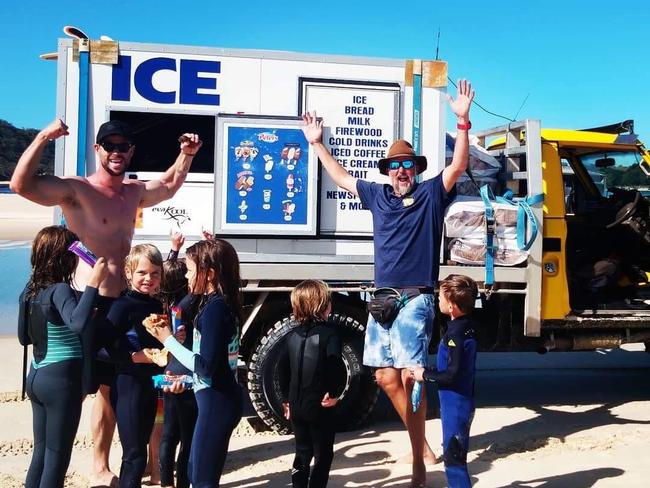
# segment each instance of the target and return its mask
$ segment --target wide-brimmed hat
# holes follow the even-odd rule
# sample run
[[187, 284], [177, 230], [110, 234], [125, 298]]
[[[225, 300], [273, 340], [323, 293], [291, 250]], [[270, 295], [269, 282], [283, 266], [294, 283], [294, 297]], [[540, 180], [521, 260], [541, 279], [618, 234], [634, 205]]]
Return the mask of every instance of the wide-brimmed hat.
[[411, 144], [405, 140], [401, 139], [396, 141], [390, 146], [387, 157], [379, 160], [378, 165], [381, 174], [387, 175], [390, 161], [397, 160], [404, 160], [411, 159], [415, 162], [418, 174], [419, 174], [425, 171], [427, 167], [427, 161], [425, 156], [417, 156]]

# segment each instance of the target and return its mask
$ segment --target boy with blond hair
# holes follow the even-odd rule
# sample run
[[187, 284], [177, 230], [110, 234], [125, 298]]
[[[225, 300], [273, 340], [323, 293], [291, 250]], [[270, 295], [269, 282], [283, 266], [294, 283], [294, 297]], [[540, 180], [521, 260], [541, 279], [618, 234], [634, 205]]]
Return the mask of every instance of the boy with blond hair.
[[[291, 421], [295, 437], [296, 451], [292, 472], [292, 484], [294, 488], [324, 488], [327, 484], [332, 460], [335, 431], [333, 408], [337, 403], [335, 370], [341, 355], [340, 341], [335, 328], [326, 321], [332, 309], [329, 287], [324, 282], [317, 280], [306, 280], [297, 285], [290, 294], [294, 318], [298, 324], [286, 337], [288, 353], [282, 364], [281, 387], [283, 393], [289, 390], [283, 402], [285, 418]], [[310, 463], [313, 456], [316, 462], [310, 476]]]

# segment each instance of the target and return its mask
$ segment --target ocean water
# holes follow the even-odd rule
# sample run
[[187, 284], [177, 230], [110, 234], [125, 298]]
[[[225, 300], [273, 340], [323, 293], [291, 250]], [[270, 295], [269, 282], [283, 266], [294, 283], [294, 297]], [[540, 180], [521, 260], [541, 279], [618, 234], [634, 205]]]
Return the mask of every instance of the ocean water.
[[18, 307], [18, 297], [25, 285], [29, 277], [30, 271], [30, 243], [0, 242], [0, 335], [15, 335], [16, 331]]

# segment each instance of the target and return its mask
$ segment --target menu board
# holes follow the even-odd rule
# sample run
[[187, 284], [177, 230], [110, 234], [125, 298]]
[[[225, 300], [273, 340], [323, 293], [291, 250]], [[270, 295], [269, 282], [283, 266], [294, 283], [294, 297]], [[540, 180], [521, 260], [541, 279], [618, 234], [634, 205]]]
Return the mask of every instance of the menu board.
[[[324, 126], [323, 142], [340, 165], [356, 178], [387, 184], [389, 179], [378, 171], [378, 160], [386, 157], [389, 147], [399, 134], [400, 108], [400, 87], [398, 83], [362, 82], [300, 78], [300, 101], [299, 106], [301, 111], [316, 111], [317, 117], [322, 117]], [[336, 185], [326, 172], [322, 170], [320, 197], [320, 232], [324, 234], [347, 235], [372, 235], [372, 218], [370, 212], [364, 209], [358, 197]]]
[[300, 127], [302, 120], [296, 117], [248, 116], [218, 116], [217, 127], [217, 166], [215, 172], [215, 188], [220, 189], [216, 195], [215, 232], [225, 234], [296, 235], [316, 235], [317, 173], [316, 158]]

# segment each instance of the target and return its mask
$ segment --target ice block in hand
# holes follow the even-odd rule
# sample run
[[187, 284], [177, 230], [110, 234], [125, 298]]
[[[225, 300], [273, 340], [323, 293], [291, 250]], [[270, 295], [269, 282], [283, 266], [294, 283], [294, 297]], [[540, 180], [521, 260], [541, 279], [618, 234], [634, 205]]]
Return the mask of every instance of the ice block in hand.
[[81, 241], [75, 241], [69, 246], [68, 250], [72, 252], [78, 256], [82, 260], [91, 266], [91, 267], [95, 265], [97, 258], [94, 253], [85, 246]]
[[152, 376], [153, 383], [155, 388], [161, 389], [166, 386], [168, 387], [172, 385], [176, 381], [180, 382], [185, 388], [192, 388], [193, 384], [193, 380], [192, 376], [188, 375], [172, 375], [160, 374], [158, 375]]
[[421, 399], [422, 383], [418, 381], [416, 381], [413, 386], [411, 397], [411, 401], [414, 414], [419, 408]]

